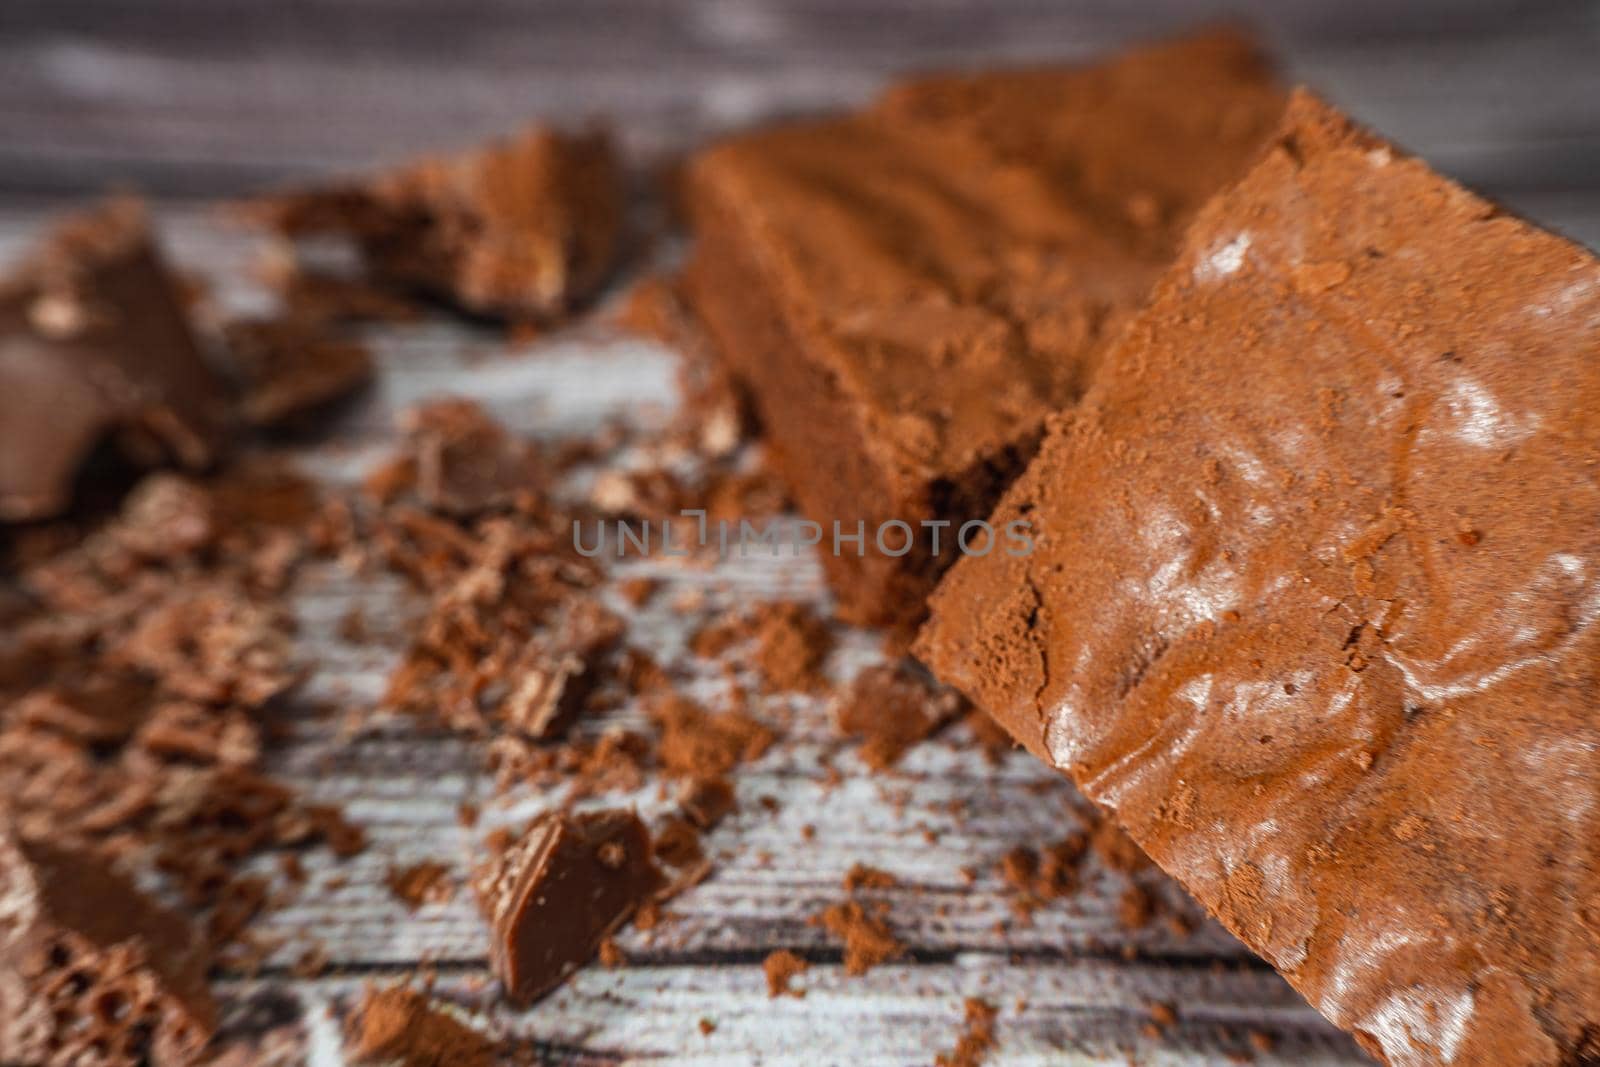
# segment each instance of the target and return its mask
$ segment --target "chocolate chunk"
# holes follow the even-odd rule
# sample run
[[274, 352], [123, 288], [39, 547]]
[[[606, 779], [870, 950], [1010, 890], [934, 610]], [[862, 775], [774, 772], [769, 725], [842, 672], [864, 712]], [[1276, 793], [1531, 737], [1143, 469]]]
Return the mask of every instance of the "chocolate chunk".
[[0, 900], [5, 901], [6, 921], [0, 925], [0, 1000], [6, 1007], [0, 1019], [0, 1062], [50, 1065], [177, 1065], [191, 1063], [214, 1031], [216, 1012], [204, 982], [208, 961], [196, 932], [179, 916], [153, 904], [130, 883], [88, 853], [26, 839], [4, 830], [0, 835]]
[[[728, 368], [748, 387], [772, 443], [774, 465], [792, 489], [801, 512], [824, 529], [820, 559], [848, 621], [898, 623], [916, 620], [939, 571], [957, 556], [963, 524], [983, 519], [1036, 446], [1046, 416], [1078, 399], [1117, 326], [1143, 303], [1200, 204], [1243, 170], [1281, 114], [1283, 95], [1254, 46], [1231, 34], [1216, 34], [1135, 51], [1095, 67], [928, 77], [896, 86], [874, 106], [849, 118], [785, 125], [734, 138], [702, 154], [689, 169], [688, 194], [697, 240], [684, 288]], [[976, 526], [965, 534], [974, 551], [984, 535]]]
[[1306, 94], [1295, 97], [1285, 126], [1248, 176], [1203, 211], [1147, 311], [1121, 338], [1091, 399], [1059, 423], [995, 519], [1030, 513], [1041, 536], [1031, 557], [963, 560], [945, 579], [917, 648], [922, 658], [1114, 814], [1137, 843], [1331, 1019], [1390, 1065], [1584, 1063], [1600, 1023], [1600, 862], [1592, 842], [1591, 813], [1600, 785], [1600, 648], [1595, 577], [1600, 564], [1600, 262], [1582, 248], [1503, 213]]
[[548, 993], [594, 956], [601, 941], [663, 887], [663, 877], [652, 856], [649, 831], [632, 811], [604, 811], [573, 815], [552, 812], [535, 820], [523, 835], [482, 872], [476, 887], [491, 925], [490, 965], [512, 1002], [525, 1005]]
[[228, 324], [224, 334], [241, 391], [236, 405], [243, 421], [256, 427], [273, 428], [290, 424], [351, 395], [369, 382], [374, 369], [371, 354], [362, 343], [330, 336], [323, 327], [297, 318], [241, 320]]
[[623, 620], [591, 599], [577, 599], [566, 606], [553, 633], [529, 644], [528, 654], [514, 662], [508, 671], [509, 690], [499, 707], [498, 716], [505, 725], [536, 741], [551, 738], [564, 731], [581, 712], [588, 697], [594, 692], [600, 675], [598, 661], [620, 641], [623, 631]]
[[511, 504], [520, 496], [540, 492], [547, 481], [540, 455], [534, 445], [511, 435], [474, 402], [458, 399], [437, 400], [405, 412], [400, 421], [415, 461], [417, 494], [428, 507], [451, 515], [467, 515]]
[[142, 467], [173, 463], [194, 469], [208, 465], [216, 453], [224, 410], [221, 387], [202, 358], [186, 320], [175, 281], [167, 271], [149, 233], [143, 209], [135, 202], [119, 200], [65, 222], [17, 272], [0, 283], [0, 521], [44, 518], [63, 513], [70, 503], [79, 472], [96, 448], [111, 442], [122, 459]]
[[704, 832], [716, 827], [737, 805], [736, 795], [732, 785], [726, 777], [710, 776], [691, 779], [683, 784], [679, 794], [679, 805], [685, 816]]
[[422, 291], [478, 314], [515, 318], [547, 318], [560, 315], [595, 292], [609, 275], [617, 255], [623, 218], [622, 181], [609, 137], [600, 132], [569, 134], [533, 127], [524, 133], [455, 157], [424, 160], [373, 178], [370, 182], [291, 194], [254, 205], [253, 214], [290, 236], [326, 233], [349, 235], [356, 243], [373, 278], [391, 286]]

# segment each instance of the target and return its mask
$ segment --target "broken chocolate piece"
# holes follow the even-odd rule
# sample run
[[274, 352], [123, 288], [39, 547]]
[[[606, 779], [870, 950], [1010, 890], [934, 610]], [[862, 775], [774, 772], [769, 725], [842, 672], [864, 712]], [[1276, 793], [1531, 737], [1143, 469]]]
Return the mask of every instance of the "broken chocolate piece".
[[1030, 513], [1040, 534], [1032, 557], [963, 560], [937, 593], [918, 654], [1120, 820], [1134, 840], [1324, 1013], [1389, 1065], [1587, 1063], [1600, 1022], [1600, 870], [1590, 818], [1600, 787], [1600, 645], [1595, 578], [1600, 562], [1600, 261], [1580, 247], [1504, 213], [1303, 93], [1274, 142], [1248, 176], [1202, 211], [1176, 264], [1110, 355], [1094, 395], [1060, 422], [995, 519]]
[[509, 690], [498, 708], [498, 718], [508, 727], [533, 740], [546, 740], [563, 732], [581, 712], [600, 677], [598, 661], [621, 641], [623, 620], [593, 600], [581, 598], [567, 604], [553, 633], [530, 643], [526, 654], [512, 663], [507, 671]]
[[172, 463], [196, 469], [210, 464], [218, 447], [224, 406], [220, 386], [202, 358], [184, 315], [177, 286], [153, 243], [141, 205], [121, 199], [66, 221], [14, 275], [0, 282], [0, 521], [40, 519], [66, 511], [81, 468], [98, 447], [111, 442], [121, 458], [140, 467]]
[[330, 336], [324, 328], [298, 318], [240, 320], [229, 324], [224, 331], [234, 370], [239, 378], [240, 395], [236, 403], [240, 417], [249, 425], [265, 428], [283, 427], [348, 397], [370, 381], [374, 369], [371, 354], [363, 343]]
[[447, 514], [463, 516], [513, 504], [521, 496], [538, 493], [547, 482], [543, 463], [535, 445], [511, 435], [476, 403], [463, 399], [440, 399], [406, 411], [399, 420], [415, 461], [417, 494], [428, 507]]
[[1282, 113], [1283, 94], [1255, 46], [1233, 34], [1218, 33], [1146, 48], [1088, 68], [984, 73], [912, 80], [855, 116], [775, 127], [734, 138], [703, 153], [690, 166], [687, 189], [698, 244], [686, 274], [686, 293], [730, 370], [748, 387], [769, 437], [774, 465], [793, 491], [801, 512], [823, 528], [820, 559], [848, 622], [915, 622], [939, 572], [960, 553], [986, 544], [977, 526], [1035, 448], [1046, 416], [1078, 399], [1121, 321], [1142, 305], [1200, 204], [1244, 169]]
[[91, 854], [23, 838], [8, 831], [0, 832], [0, 896], [7, 920], [0, 927], [0, 1060], [9, 1063], [95, 1067], [190, 1064], [210, 1038], [215, 1026], [216, 1010], [204, 983], [208, 960], [199, 936], [181, 917], [157, 906]]
[[342, 234], [354, 239], [373, 278], [389, 285], [426, 292], [474, 313], [509, 318], [545, 319], [561, 315], [594, 293], [608, 277], [617, 255], [623, 220], [622, 180], [609, 137], [602, 132], [566, 133], [538, 127], [459, 156], [424, 160], [374, 178], [369, 182], [289, 194], [252, 205], [251, 213], [287, 235]]
[[649, 831], [634, 813], [625, 811], [604, 811], [574, 815], [552, 812], [539, 818], [482, 873], [476, 886], [491, 926], [490, 967], [512, 1001], [523, 1006], [548, 993], [594, 956], [601, 941], [663, 887], [663, 877], [652, 856]]

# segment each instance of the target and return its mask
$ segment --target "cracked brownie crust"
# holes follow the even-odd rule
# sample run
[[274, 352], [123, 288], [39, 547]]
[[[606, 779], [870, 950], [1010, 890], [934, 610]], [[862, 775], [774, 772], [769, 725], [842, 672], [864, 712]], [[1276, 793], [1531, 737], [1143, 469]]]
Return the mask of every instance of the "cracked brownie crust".
[[686, 291], [730, 369], [748, 386], [801, 512], [829, 530], [836, 519], [848, 534], [865, 522], [868, 549], [821, 553], [845, 617], [862, 622], [901, 622], [920, 617], [927, 592], [952, 553], [953, 527], [936, 554], [929, 531], [902, 557], [874, 550], [871, 533], [884, 521], [981, 520], [1036, 446], [1045, 415], [1076, 400], [1091, 377], [1105, 338], [1143, 298], [1175, 252], [1178, 235], [1206, 197], [1239, 174], [1281, 116], [1283, 94], [1253, 44], [1232, 34], [1219, 33], [1143, 49], [1096, 67], [932, 77], [902, 83], [862, 114], [765, 130], [724, 142], [693, 161], [687, 185], [698, 245], [686, 274]]
[[1031, 516], [1039, 546], [1031, 557], [962, 560], [935, 595], [918, 654], [1112, 812], [1146, 850], [1327, 1015], [1388, 1063], [1582, 1064], [1600, 1055], [1600, 709], [1600, 263], [1578, 246], [1513, 219], [1301, 93], [1275, 142], [1244, 180], [1204, 209], [1147, 311], [1119, 341], [1085, 403], [1052, 425], [1037, 459], [1004, 500], [995, 521]]

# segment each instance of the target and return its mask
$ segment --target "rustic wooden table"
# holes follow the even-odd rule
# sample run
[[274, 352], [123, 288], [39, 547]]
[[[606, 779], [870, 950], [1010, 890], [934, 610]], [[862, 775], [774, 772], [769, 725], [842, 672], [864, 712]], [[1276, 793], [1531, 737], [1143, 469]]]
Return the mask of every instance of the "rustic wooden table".
[[[8, 259], [53, 208], [111, 185], [134, 185], [154, 195], [175, 260], [220, 280], [224, 305], [246, 311], [263, 299], [245, 280], [254, 239], [219, 225], [197, 202], [299, 176], [370, 165], [512, 127], [534, 116], [613, 116], [637, 159], [662, 156], [734, 123], [860, 100], [895, 69], [1074, 57], [1202, 18], [1202, 4], [919, 0], [452, 2], [445, 0], [8, 0], [0, 9], [0, 259]], [[994, 864], [1010, 847], [1059, 839], [1081, 803], [1068, 787], [1019, 751], [993, 767], [955, 730], [913, 751], [894, 775], [870, 775], [833, 734], [820, 705], [796, 698], [788, 739], [738, 777], [741, 811], [710, 838], [716, 873], [673, 903], [674, 921], [620, 938], [627, 966], [589, 969], [530, 1012], [490, 1011], [490, 1026], [528, 1037], [548, 1063], [925, 1064], [957, 1039], [963, 997], [980, 995], [1001, 1008], [994, 1063], [1349, 1063], [1361, 1056], [1269, 970], [1213, 924], [1183, 937], [1160, 923], [1130, 934], [1116, 920], [1117, 879], [1096, 871], [1083, 892], [1017, 923]], [[1592, 245], [1600, 244], [1600, 6], [1575, 2], [1271, 3], [1245, 3], [1282, 48], [1292, 71], [1458, 176]], [[283, 1063], [339, 1064], [337, 1014], [363, 981], [433, 967], [443, 993], [475, 1004], [484, 973], [485, 931], [465, 893], [409, 913], [383, 887], [390, 867], [428, 858], [450, 862], [459, 881], [482, 829], [523, 819], [550, 800], [526, 789], [493, 796], [479, 745], [398, 722], [351, 739], [329, 718], [292, 708], [276, 771], [369, 828], [373, 846], [351, 862], [313, 870], [312, 890], [264, 924], [287, 943], [260, 976], [226, 980], [236, 1030], [289, 1036]], [[656, 420], [671, 408], [673, 354], [590, 321], [519, 347], [488, 331], [442, 320], [370, 331], [384, 370], [376, 390], [298, 460], [330, 484], [356, 479], [389, 445], [394, 411], [441, 391], [478, 398], [514, 428], [548, 438], [586, 431], [613, 415]], [[301, 701], [359, 707], [374, 700], [416, 606], [398, 586], [348, 580], [330, 567], [301, 596], [302, 645], [315, 673]], [[704, 569], [635, 562], [670, 586], [638, 619], [632, 638], [667, 660], [684, 657], [673, 589], [704, 588], [709, 606], [778, 597], [826, 602], [813, 560], [755, 559]], [[900, 885], [878, 892], [910, 954], [861, 978], [845, 977], [836, 944], [806, 920], [842, 897], [841, 876], [859, 860], [894, 872]], [[768, 999], [760, 961], [775, 948], [793, 948], [812, 960], [803, 998]], [[832, 667], [844, 676], [876, 657], [876, 635], [846, 631]], [[338, 639], [338, 620], [355, 605], [385, 640], [355, 648]], [[293, 960], [313, 943], [326, 947], [330, 968], [321, 978], [293, 977]], [[1174, 1005], [1179, 1022], [1155, 1036], [1145, 1034], [1152, 1002]], [[486, 806], [478, 832], [460, 827], [456, 808], [468, 799]], [[652, 812], [664, 803], [650, 790], [624, 800]]]

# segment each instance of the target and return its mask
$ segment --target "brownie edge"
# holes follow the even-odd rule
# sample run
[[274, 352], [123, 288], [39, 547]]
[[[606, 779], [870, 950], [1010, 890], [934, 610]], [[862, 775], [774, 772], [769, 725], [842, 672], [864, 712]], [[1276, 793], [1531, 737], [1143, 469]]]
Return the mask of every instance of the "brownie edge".
[[1283, 94], [1255, 44], [1235, 33], [1217, 32], [1135, 50], [1096, 66], [925, 77], [904, 82], [856, 115], [765, 129], [715, 145], [690, 163], [686, 189], [697, 244], [685, 272], [685, 293], [726, 365], [752, 396], [774, 457], [804, 516], [823, 528], [821, 561], [847, 620], [907, 624], [922, 616], [926, 594], [951, 559], [962, 523], [982, 520], [1037, 445], [1045, 415], [1074, 402], [1092, 379], [1104, 343], [1139, 304], [1176, 250], [1178, 235], [1206, 197], [1240, 173], [1282, 113]]
[[1507, 215], [1301, 92], [1272, 145], [1241, 182], [1205, 207], [1147, 309], [1122, 335], [1085, 403], [1053, 424], [1038, 456], [1002, 502], [997, 519], [1028, 513], [1038, 532], [1032, 557], [961, 560], [937, 590], [915, 654], [1106, 807], [1147, 852], [1326, 1015], [1387, 1064], [1579, 1065], [1600, 1056], [1600, 857], [1591, 818], [1600, 788], [1600, 420], [1600, 262], [1580, 247]]

